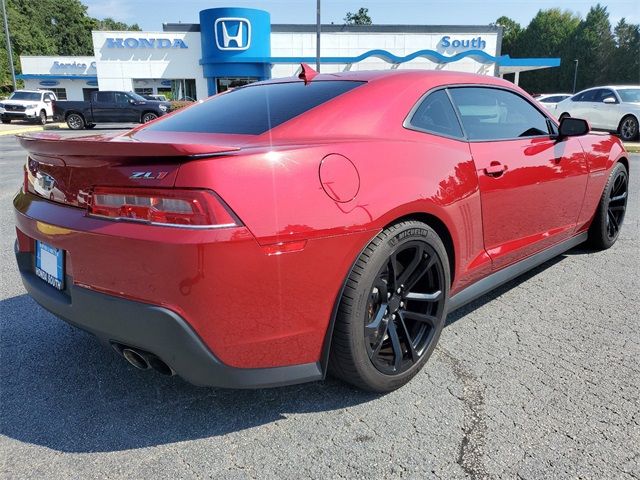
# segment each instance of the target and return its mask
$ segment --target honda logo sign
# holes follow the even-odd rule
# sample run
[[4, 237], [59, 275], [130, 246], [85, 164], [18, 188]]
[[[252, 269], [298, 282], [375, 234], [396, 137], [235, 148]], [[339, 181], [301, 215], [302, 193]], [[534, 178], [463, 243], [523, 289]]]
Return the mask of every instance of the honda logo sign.
[[216, 45], [219, 50], [246, 50], [250, 47], [251, 39], [251, 23], [245, 18], [236, 18], [227, 17], [216, 19], [214, 26]]

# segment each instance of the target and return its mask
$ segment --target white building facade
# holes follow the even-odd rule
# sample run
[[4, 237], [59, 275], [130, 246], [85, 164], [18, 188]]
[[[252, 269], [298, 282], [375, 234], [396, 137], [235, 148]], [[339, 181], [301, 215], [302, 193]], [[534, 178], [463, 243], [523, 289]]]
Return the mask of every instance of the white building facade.
[[[315, 66], [316, 44], [316, 25], [271, 25], [269, 15], [266, 11], [243, 8], [214, 8], [200, 12], [200, 24], [164, 24], [162, 32], [96, 31], [92, 33], [95, 57], [45, 57], [21, 56], [22, 73], [20, 77], [28, 89], [45, 88], [54, 90], [60, 99], [81, 100], [97, 89], [106, 90], [135, 91], [143, 95], [161, 94], [174, 99], [202, 99], [231, 87], [270, 78], [294, 76], [302, 62]], [[378, 25], [365, 26], [323, 25], [321, 37], [321, 72], [328, 73], [349, 70], [406, 69], [454, 70], [489, 75], [516, 73], [516, 80], [521, 71], [558, 66], [560, 59], [513, 59], [501, 53], [502, 28], [498, 26], [456, 26]]]

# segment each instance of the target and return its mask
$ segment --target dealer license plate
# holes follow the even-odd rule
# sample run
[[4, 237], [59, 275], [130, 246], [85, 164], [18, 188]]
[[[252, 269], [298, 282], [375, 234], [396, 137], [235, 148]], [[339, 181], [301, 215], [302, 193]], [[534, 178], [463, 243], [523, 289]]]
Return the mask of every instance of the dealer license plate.
[[64, 251], [48, 245], [36, 240], [36, 253], [35, 272], [38, 277], [59, 290], [64, 289]]

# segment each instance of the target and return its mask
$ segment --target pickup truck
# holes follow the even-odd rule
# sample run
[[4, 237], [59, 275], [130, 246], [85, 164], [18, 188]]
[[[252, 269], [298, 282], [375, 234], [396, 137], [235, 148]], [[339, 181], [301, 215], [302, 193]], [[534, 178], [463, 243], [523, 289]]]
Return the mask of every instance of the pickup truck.
[[53, 118], [53, 104], [57, 99], [56, 95], [52, 91], [44, 90], [15, 90], [7, 100], [0, 101], [0, 119], [3, 124], [9, 124], [13, 120], [26, 120], [45, 125], [48, 118]]
[[77, 130], [94, 127], [98, 123], [128, 122], [139, 123], [146, 123], [166, 114], [170, 107], [170, 102], [150, 101], [133, 92], [109, 91], [98, 91], [92, 93], [89, 101], [58, 101], [54, 103], [54, 120], [65, 120], [70, 129]]

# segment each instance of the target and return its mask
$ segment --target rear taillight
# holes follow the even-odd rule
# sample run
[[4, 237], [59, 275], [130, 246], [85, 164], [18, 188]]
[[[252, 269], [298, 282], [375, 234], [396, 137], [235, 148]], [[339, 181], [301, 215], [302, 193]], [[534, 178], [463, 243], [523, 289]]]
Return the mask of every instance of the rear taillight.
[[91, 193], [88, 204], [88, 215], [118, 220], [125, 220], [160, 225], [178, 226], [192, 228], [221, 228], [238, 226], [242, 224], [221, 199], [214, 192], [207, 190], [173, 189], [149, 189], [110, 187], [95, 187]]

